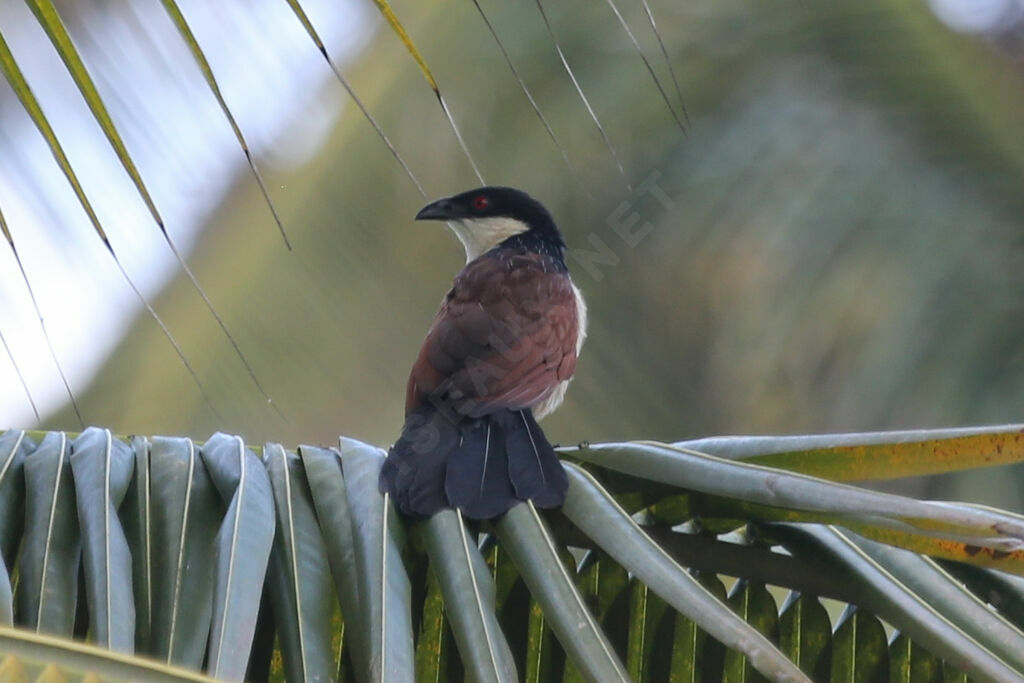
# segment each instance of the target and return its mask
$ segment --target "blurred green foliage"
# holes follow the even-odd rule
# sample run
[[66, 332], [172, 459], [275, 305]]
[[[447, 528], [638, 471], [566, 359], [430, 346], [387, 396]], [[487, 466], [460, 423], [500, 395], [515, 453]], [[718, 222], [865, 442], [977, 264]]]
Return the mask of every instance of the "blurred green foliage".
[[[565, 406], [544, 425], [552, 441], [652, 438], [670, 440], [713, 433], [812, 432], [1020, 421], [1024, 386], [1022, 230], [1024, 226], [1024, 73], [982, 41], [948, 31], [919, 3], [877, 0], [856, 3], [654, 2], [652, 7], [681, 83], [692, 126], [684, 138], [628, 39], [604, 3], [546, 3], [555, 32], [636, 186], [663, 191], [629, 192], [560, 64], [535, 4], [481, 2], [583, 179], [576, 184], [511, 74], [471, 2], [398, 3], [394, 6], [433, 70], [487, 182], [523, 187], [550, 207], [573, 249], [593, 252], [599, 239], [617, 262], [585, 269], [572, 257], [569, 265], [591, 306], [591, 333]], [[441, 298], [462, 262], [461, 248], [442, 226], [411, 221], [423, 200], [355, 107], [349, 105], [317, 157], [301, 169], [266, 169], [267, 181], [296, 249], [286, 252], [255, 186], [240, 164], [237, 190], [213, 218], [189, 260], [287, 421], [264, 405], [230, 347], [183, 277], [156, 304], [207, 384], [217, 415], [206, 405], [153, 321], [144, 315], [80, 400], [87, 420], [126, 433], [208, 434], [219, 429], [260, 441], [333, 443], [339, 433], [388, 444], [400, 429], [406, 374]], [[432, 94], [397, 38], [382, 26], [357, 64], [346, 67], [353, 84], [434, 199], [478, 184]], [[673, 99], [668, 74], [639, 3], [619, 3]], [[990, 478], [985, 499], [1020, 509], [1012, 478]], [[612, 225], [630, 220], [639, 243], [629, 247]], [[76, 428], [67, 410], [46, 426]], [[324, 88], [338, 90], [324, 65]]]

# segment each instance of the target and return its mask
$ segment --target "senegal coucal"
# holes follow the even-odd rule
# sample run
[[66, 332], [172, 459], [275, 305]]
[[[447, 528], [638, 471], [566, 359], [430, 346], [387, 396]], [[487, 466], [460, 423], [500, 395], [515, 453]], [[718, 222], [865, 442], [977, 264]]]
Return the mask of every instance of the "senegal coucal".
[[520, 501], [531, 500], [539, 507], [557, 507], [563, 503], [568, 484], [564, 469], [536, 421], [561, 405], [585, 336], [587, 307], [570, 277], [564, 256], [566, 245], [549, 211], [523, 191], [505, 187], [484, 187], [433, 202], [420, 210], [415, 219], [447, 221], [465, 248], [467, 262], [443, 300], [411, 372], [407, 387], [404, 428], [382, 468], [379, 484], [403, 513], [424, 518], [444, 508], [459, 508], [468, 518], [495, 518]]

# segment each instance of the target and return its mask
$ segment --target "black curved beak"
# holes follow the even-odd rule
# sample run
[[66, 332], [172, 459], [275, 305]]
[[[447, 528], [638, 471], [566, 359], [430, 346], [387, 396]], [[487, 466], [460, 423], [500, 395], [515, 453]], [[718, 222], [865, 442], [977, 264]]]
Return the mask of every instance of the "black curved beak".
[[415, 216], [415, 220], [449, 220], [458, 218], [456, 204], [449, 198], [442, 198], [423, 207]]

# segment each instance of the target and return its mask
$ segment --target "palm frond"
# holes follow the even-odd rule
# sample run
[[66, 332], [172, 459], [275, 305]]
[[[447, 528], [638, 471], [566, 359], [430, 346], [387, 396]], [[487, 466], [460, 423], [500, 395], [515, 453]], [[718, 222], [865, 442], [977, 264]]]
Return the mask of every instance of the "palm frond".
[[[91, 429], [78, 436], [11, 431], [0, 436], [5, 571], [0, 579], [0, 613], [20, 625], [67, 637], [83, 635], [120, 651], [153, 656], [239, 681], [268, 665], [270, 677], [375, 680], [577, 680], [667, 680], [763, 677], [779, 681], [929, 675], [997, 681], [1024, 676], [1024, 586], [1017, 578], [982, 568], [977, 555], [941, 565], [915, 552], [868, 540], [862, 535], [907, 514], [908, 535], [941, 543], [959, 533], [995, 546], [1015, 542], [1016, 516], [979, 507], [914, 501], [800, 475], [801, 486], [822, 486], [847, 500], [809, 516], [799, 492], [763, 503], [764, 477], [789, 483], [794, 473], [702, 455], [695, 476], [684, 482], [677, 471], [680, 449], [651, 442], [597, 445], [571, 452], [586, 464], [569, 463], [570, 495], [561, 513], [519, 505], [494, 524], [469, 523], [452, 510], [420, 522], [402, 519], [376, 487], [383, 451], [348, 438], [338, 448], [264, 446], [261, 456], [237, 437], [217, 433], [204, 444], [176, 438], [117, 440], [107, 430]], [[842, 441], [869, 441], [889, 458], [916, 458], [922, 442], [937, 450], [976, 438], [1002, 445], [1007, 429], [923, 433], [917, 441], [852, 434]], [[843, 615], [826, 611], [824, 598], [847, 604]], [[785, 440], [760, 443], [764, 453], [795, 443]], [[15, 591], [7, 567], [18, 556]], [[79, 564], [84, 568], [85, 591], [78, 592]], [[276, 634], [275, 656], [270, 657], [268, 634]], [[983, 536], [981, 520], [998, 520]], [[274, 620], [259, 614], [269, 600]], [[701, 493], [714, 474], [722, 483]], [[648, 481], [658, 464], [662, 481]]]

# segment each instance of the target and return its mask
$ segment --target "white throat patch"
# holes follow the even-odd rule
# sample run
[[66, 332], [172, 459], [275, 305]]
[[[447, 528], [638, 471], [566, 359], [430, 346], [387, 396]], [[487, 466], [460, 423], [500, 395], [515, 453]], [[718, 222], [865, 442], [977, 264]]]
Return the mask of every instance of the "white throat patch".
[[464, 247], [468, 263], [509, 237], [526, 232], [530, 227], [521, 221], [507, 217], [489, 217], [485, 218], [470, 218], [450, 221], [446, 224], [451, 228]]

